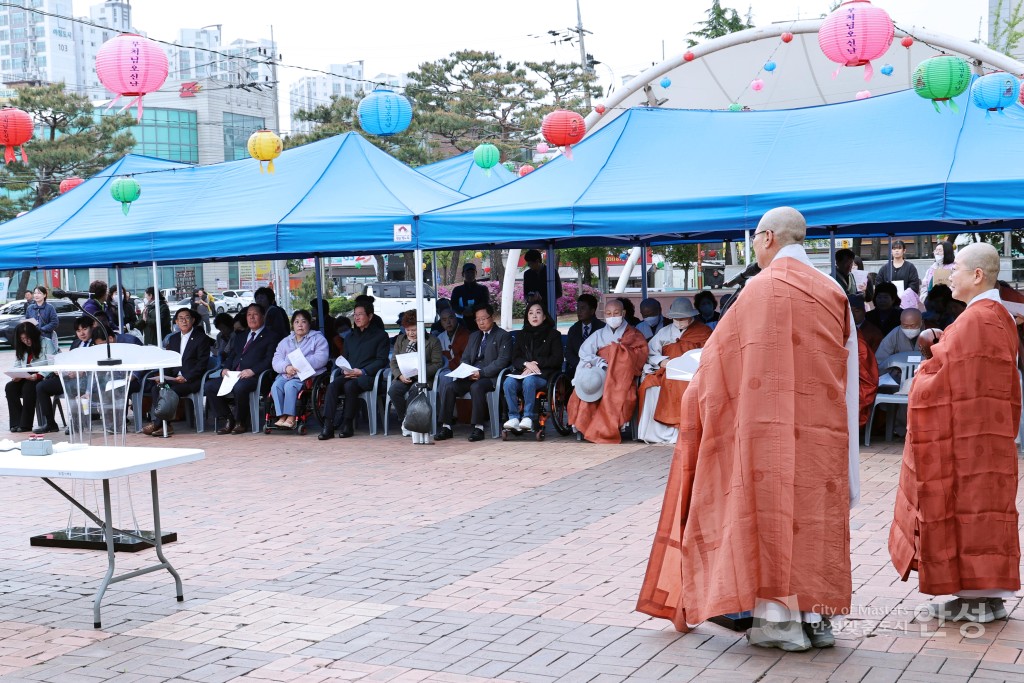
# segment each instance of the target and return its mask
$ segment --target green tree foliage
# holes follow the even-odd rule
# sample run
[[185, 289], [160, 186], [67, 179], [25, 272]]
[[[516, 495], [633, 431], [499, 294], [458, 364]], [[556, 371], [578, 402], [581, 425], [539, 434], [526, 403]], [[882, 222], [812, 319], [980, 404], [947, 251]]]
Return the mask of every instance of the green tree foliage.
[[686, 40], [691, 47], [699, 42], [697, 39], [708, 40], [721, 37], [726, 35], [753, 27], [749, 11], [746, 18], [742, 18], [735, 9], [722, 7], [720, 0], [712, 0], [711, 6], [706, 12], [708, 19], [698, 24], [699, 28], [690, 33], [691, 37]]
[[596, 247], [588, 248], [572, 248], [562, 249], [558, 251], [560, 261], [568, 263], [574, 267], [579, 275], [583, 284], [593, 286], [595, 275], [592, 268], [591, 260], [598, 258], [609, 253], [606, 248]]
[[990, 34], [991, 39], [987, 46], [1010, 57], [1016, 58], [1014, 54], [1024, 36], [1024, 0], [999, 0], [995, 10], [991, 15], [993, 24]]
[[688, 281], [689, 271], [696, 261], [698, 254], [698, 245], [694, 244], [679, 244], [675, 245], [652, 247], [653, 253], [663, 256], [663, 258], [674, 266], [678, 266], [684, 270], [685, 277], [684, 281]]

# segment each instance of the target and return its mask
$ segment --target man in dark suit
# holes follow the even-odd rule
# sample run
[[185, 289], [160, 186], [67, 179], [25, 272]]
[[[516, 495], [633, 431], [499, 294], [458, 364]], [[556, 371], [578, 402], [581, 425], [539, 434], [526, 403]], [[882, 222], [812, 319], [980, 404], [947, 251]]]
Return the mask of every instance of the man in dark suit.
[[605, 323], [596, 318], [598, 302], [595, 296], [588, 294], [581, 294], [577, 300], [577, 313], [578, 321], [571, 326], [567, 334], [565, 354], [566, 358], [566, 372], [570, 378], [574, 376], [579, 362], [579, 350], [585, 340], [594, 332], [604, 327]]
[[[274, 354], [281, 337], [266, 324], [264, 307], [255, 302], [246, 308], [247, 330], [234, 333], [230, 350], [220, 377], [208, 381], [205, 391], [207, 400], [213, 408], [215, 424], [220, 417], [227, 417], [228, 423], [215, 432], [220, 435], [233, 434], [242, 434], [249, 430], [251, 419], [249, 400], [251, 393], [256, 390], [260, 373], [271, 368]], [[241, 373], [230, 392], [235, 404], [234, 415], [227, 401], [228, 397], [218, 395], [225, 377], [232, 371]]]
[[461, 361], [479, 369], [469, 377], [444, 383], [440, 388], [440, 400], [441, 404], [440, 419], [443, 425], [434, 438], [438, 441], [453, 437], [452, 426], [455, 422], [455, 399], [467, 392], [471, 393], [472, 405], [471, 423], [474, 427], [468, 440], [472, 442], [484, 440], [484, 422], [488, 414], [486, 397], [488, 392], [493, 391], [499, 373], [510, 365], [512, 352], [511, 334], [497, 326], [494, 320], [494, 309], [489, 303], [477, 308], [474, 317], [477, 330], [471, 334]]
[[[201, 329], [196, 329], [196, 325], [199, 321], [198, 316], [188, 308], [179, 308], [173, 320], [179, 330], [170, 336], [165, 349], [181, 353], [182, 367], [167, 369], [164, 374], [165, 380], [177, 395], [186, 396], [199, 390], [202, 379], [207, 370], [210, 356], [211, 340]], [[167, 423], [166, 434], [161, 421], [154, 421], [142, 429], [143, 434], [154, 436], [170, 436], [174, 433], [171, 424]], [[159, 399], [160, 384], [154, 381], [151, 391], [151, 405], [155, 406]]]

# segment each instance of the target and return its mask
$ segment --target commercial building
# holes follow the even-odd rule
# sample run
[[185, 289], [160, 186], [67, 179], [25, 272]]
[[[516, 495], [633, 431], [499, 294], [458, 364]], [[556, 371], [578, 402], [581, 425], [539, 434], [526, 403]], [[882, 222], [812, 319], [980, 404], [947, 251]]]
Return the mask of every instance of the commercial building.
[[289, 105], [292, 133], [308, 133], [312, 128], [312, 123], [296, 120], [296, 113], [301, 110], [310, 111], [318, 106], [331, 104], [332, 97], [342, 97], [355, 98], [363, 94], [364, 62], [359, 61], [346, 64], [331, 64], [327, 69], [332, 75], [321, 75], [304, 77], [293, 83], [289, 89]]

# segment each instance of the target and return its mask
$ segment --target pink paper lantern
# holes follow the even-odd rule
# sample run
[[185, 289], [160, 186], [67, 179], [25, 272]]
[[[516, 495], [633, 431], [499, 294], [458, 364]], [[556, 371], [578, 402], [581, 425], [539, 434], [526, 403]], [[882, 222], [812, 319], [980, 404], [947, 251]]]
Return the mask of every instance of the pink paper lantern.
[[[870, 61], [883, 56], [892, 43], [894, 36], [894, 24], [884, 9], [873, 7], [868, 0], [851, 0], [842, 4], [825, 19], [818, 32], [819, 46], [827, 58], [843, 66], [850, 67], [865, 66], [864, 79], [869, 81], [874, 72]], [[833, 77], [839, 75], [837, 69]]]
[[547, 154], [550, 150], [550, 146], [546, 143], [542, 142], [538, 143], [536, 149], [539, 154]]
[[866, 99], [871, 97], [871, 92], [868, 90], [857, 91], [855, 98], [858, 100]]
[[95, 65], [98, 78], [106, 88], [117, 95], [107, 108], [109, 108], [122, 96], [132, 98], [120, 111], [124, 111], [137, 103], [137, 119], [141, 122], [143, 111], [142, 97], [146, 94], [158, 90], [164, 83], [168, 75], [168, 60], [166, 55], [156, 43], [144, 37], [134, 34], [122, 34], [103, 44], [98, 52]]
[[754, 79], [750, 84], [751, 90], [755, 91], [759, 91], [763, 90], [764, 86], [764, 81], [761, 79]]

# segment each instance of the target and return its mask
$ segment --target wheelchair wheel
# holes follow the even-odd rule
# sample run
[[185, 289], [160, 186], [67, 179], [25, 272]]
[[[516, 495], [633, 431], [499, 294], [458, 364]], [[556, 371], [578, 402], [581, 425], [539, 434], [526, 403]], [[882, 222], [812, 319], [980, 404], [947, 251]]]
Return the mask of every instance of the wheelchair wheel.
[[312, 413], [316, 418], [318, 423], [322, 426], [324, 425], [324, 401], [328, 386], [330, 373], [324, 373], [317, 377], [313, 384], [311, 391], [310, 408]]
[[548, 404], [550, 420], [559, 434], [565, 436], [572, 434], [572, 428], [568, 421], [568, 404], [572, 391], [571, 381], [567, 375], [559, 374], [551, 381], [548, 392]]
[[307, 427], [305, 422], [302, 422], [297, 425], [296, 430], [299, 435], [303, 436], [307, 434]]

